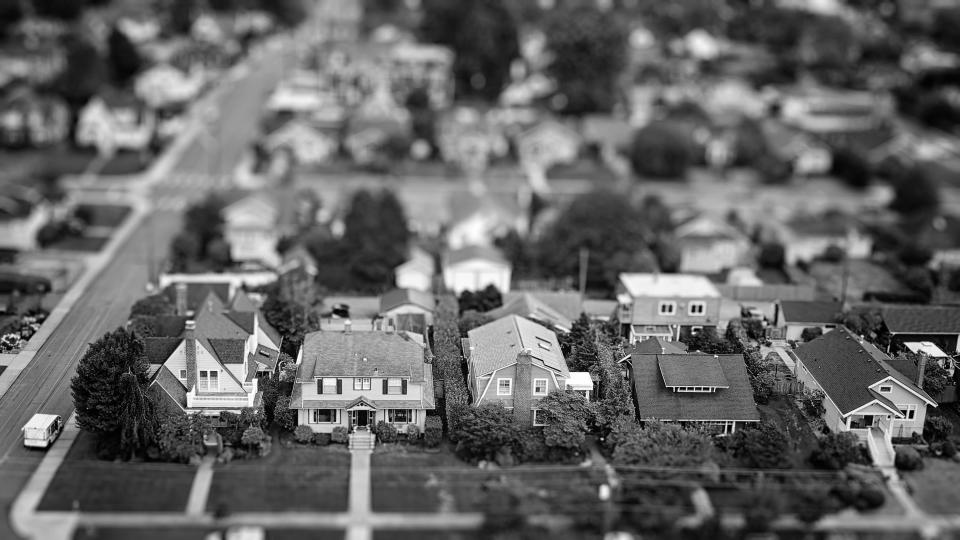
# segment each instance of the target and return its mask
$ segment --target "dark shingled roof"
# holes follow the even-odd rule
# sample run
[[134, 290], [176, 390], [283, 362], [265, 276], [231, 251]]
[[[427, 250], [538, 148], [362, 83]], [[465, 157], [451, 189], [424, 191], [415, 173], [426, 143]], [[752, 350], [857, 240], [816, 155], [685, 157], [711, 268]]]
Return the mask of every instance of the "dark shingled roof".
[[950, 306], [925, 306], [892, 305], [881, 308], [881, 315], [887, 328], [891, 333], [914, 334], [960, 334], [960, 307]]
[[282, 339], [282, 337], [279, 332], [271, 325], [269, 323], [264, 316], [258, 314], [259, 326], [260, 328], [269, 339], [278, 346], [280, 346]]
[[788, 323], [809, 323], [830, 324], [835, 323], [837, 314], [842, 313], [842, 307], [841, 303], [820, 301], [781, 301], [780, 306], [783, 320]]
[[720, 364], [719, 357], [715, 355], [695, 354], [684, 355], [675, 354], [658, 356], [658, 365], [665, 386], [670, 387], [701, 386], [711, 386], [721, 388], [728, 388], [729, 384], [725, 377], [723, 369]]
[[686, 346], [681, 342], [666, 341], [658, 337], [652, 337], [650, 338], [636, 342], [628, 354], [656, 354], [660, 355], [665, 354], [687, 354]]
[[641, 420], [688, 421], [718, 421], [722, 420], [759, 421], [760, 415], [753, 400], [753, 395], [742, 355], [689, 355], [685, 358], [700, 356], [707, 360], [716, 361], [730, 387], [707, 393], [675, 392], [664, 386], [659, 367], [677, 359], [676, 355], [634, 354], [632, 358], [631, 370], [636, 392], [638, 409]]
[[414, 382], [424, 382], [424, 347], [407, 338], [403, 333], [373, 332], [354, 331], [350, 332], [318, 331], [307, 334], [302, 347], [303, 352], [302, 363], [297, 377], [301, 380], [309, 380], [319, 376], [336, 377], [374, 377], [407, 377]]
[[888, 402], [884, 397], [870, 390], [870, 386], [889, 377], [893, 377], [910, 390], [922, 395], [931, 403], [935, 403], [931, 397], [921, 390], [909, 379], [888, 364], [889, 357], [869, 342], [862, 342], [845, 327], [841, 326], [835, 330], [802, 345], [792, 352], [799, 358], [816, 381], [844, 415], [849, 413], [877, 399]]
[[546, 323], [567, 330], [572, 329], [573, 319], [543, 301], [538, 295], [531, 293], [522, 293], [506, 300], [503, 305], [488, 312], [487, 315], [496, 319], [510, 315], [515, 315]]
[[156, 372], [150, 386], [155, 386], [164, 391], [158, 393], [163, 399], [168, 399], [181, 409], [186, 409], [187, 402], [186, 398], [187, 390], [184, 386], [169, 369], [161, 368]]
[[[206, 301], [209, 294], [213, 293], [216, 297], [222, 303], [226, 302], [229, 296], [229, 283], [216, 283], [212, 284], [198, 283], [187, 283], [187, 309], [196, 311]], [[176, 300], [176, 284], [170, 284], [164, 291], [171, 303], [175, 306]]]
[[254, 330], [254, 319], [256, 316], [256, 312], [225, 311], [224, 315], [249, 334], [253, 334]]
[[154, 320], [156, 335], [153, 337], [164, 337], [173, 338], [180, 337], [184, 329], [185, 323], [188, 318], [174, 315], [167, 316], [157, 316]]
[[241, 339], [220, 339], [212, 338], [208, 340], [214, 352], [222, 364], [240, 364], [244, 363], [244, 350], [245, 340]]
[[151, 364], [162, 364], [167, 360], [180, 344], [183, 339], [176, 337], [149, 337], [144, 339], [144, 350], [147, 361]]

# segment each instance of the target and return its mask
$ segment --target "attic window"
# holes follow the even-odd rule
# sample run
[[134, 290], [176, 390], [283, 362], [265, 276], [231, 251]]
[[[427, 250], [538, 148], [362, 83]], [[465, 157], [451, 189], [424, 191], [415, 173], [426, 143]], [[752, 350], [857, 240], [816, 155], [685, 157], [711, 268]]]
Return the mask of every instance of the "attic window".
[[879, 387], [879, 392], [882, 393], [889, 393], [892, 391], [892, 387], [888, 385], [884, 385]]
[[538, 337], [537, 340], [538, 345], [540, 348], [548, 351], [551, 350], [551, 343], [547, 340], [543, 338]]

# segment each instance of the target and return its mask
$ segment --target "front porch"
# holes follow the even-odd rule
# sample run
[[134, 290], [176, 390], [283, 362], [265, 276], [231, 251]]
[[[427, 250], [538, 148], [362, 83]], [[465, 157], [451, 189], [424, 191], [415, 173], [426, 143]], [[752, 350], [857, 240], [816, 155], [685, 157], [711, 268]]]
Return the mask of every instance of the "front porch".
[[893, 466], [895, 454], [892, 444], [892, 414], [856, 414], [846, 417], [846, 430], [856, 435], [860, 441], [867, 449], [875, 465], [879, 467], [888, 467]]

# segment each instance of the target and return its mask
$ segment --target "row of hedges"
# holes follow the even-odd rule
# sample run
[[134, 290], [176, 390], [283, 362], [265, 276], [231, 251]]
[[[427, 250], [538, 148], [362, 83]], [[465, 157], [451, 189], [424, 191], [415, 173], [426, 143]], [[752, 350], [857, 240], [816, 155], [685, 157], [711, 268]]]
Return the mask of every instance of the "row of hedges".
[[312, 444], [320, 446], [325, 446], [332, 443], [337, 444], [346, 444], [349, 440], [347, 428], [342, 426], [335, 427], [331, 433], [314, 433], [310, 427], [305, 425], [299, 425], [293, 430], [294, 440], [299, 443], [304, 444]]
[[732, 320], [728, 323], [726, 335], [727, 339], [739, 345], [743, 352], [744, 360], [756, 403], [763, 404], [768, 403], [773, 393], [773, 387], [776, 381], [769, 368], [769, 364], [762, 356], [759, 349], [748, 345], [747, 340], [747, 332], [740, 321]]
[[442, 417], [449, 435], [457, 430], [458, 420], [462, 413], [463, 408], [469, 406], [470, 398], [465, 382], [461, 364], [460, 337], [458, 322], [458, 303], [455, 297], [448, 295], [441, 298], [435, 315], [434, 340], [434, 379], [441, 382], [443, 390], [443, 402]]

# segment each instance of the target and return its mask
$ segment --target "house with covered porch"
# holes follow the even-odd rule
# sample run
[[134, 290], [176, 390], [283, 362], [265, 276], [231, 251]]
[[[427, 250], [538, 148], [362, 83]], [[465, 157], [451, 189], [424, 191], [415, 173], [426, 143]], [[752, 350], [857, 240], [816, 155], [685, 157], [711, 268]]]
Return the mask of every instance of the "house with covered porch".
[[914, 433], [922, 433], [927, 407], [936, 407], [936, 401], [911, 380], [889, 365], [890, 357], [841, 325], [839, 328], [788, 352], [795, 359], [797, 379], [809, 390], [818, 389], [824, 393], [823, 408], [826, 427], [835, 432], [847, 431], [856, 434], [867, 448], [876, 466], [892, 466], [894, 459], [892, 437], [909, 437]]
[[297, 424], [309, 426], [314, 432], [330, 433], [337, 427], [347, 427], [350, 431], [367, 430], [381, 421], [394, 425], [399, 430], [405, 430], [412, 424], [423, 430], [427, 411], [435, 408], [431, 364], [426, 362], [428, 353], [421, 336], [405, 332], [383, 331], [353, 331], [348, 323], [342, 331], [317, 331], [306, 335], [297, 358], [297, 375], [291, 397], [291, 408], [297, 410]]

